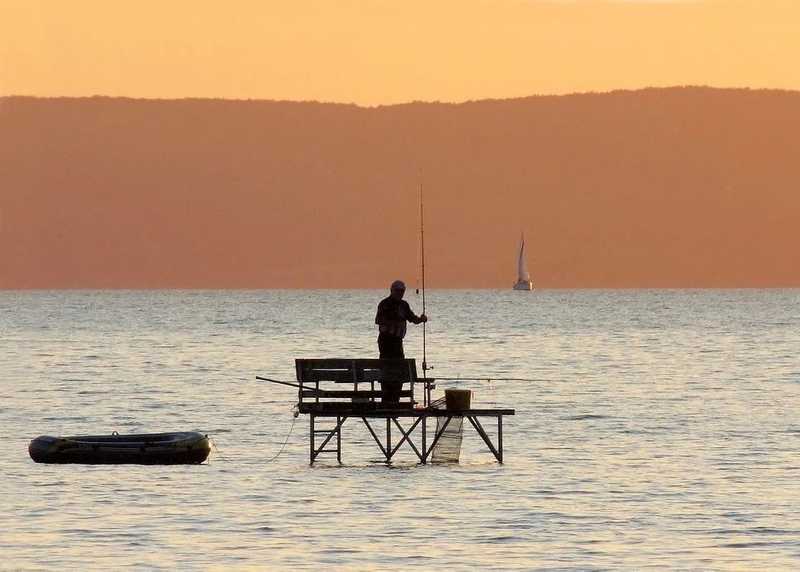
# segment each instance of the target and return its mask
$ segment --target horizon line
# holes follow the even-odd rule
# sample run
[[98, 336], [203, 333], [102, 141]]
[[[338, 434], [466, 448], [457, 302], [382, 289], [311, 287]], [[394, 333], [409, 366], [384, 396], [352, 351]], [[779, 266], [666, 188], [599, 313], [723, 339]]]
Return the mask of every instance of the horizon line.
[[371, 109], [417, 105], [443, 105], [454, 106], [488, 102], [504, 102], [534, 99], [548, 99], [647, 92], [655, 91], [692, 90], [731, 91], [780, 93], [800, 94], [800, 89], [742, 86], [716, 86], [705, 84], [676, 84], [663, 86], [646, 86], [635, 88], [617, 88], [606, 90], [592, 90], [558, 93], [537, 93], [526, 95], [503, 97], [490, 97], [448, 101], [440, 100], [425, 100], [417, 99], [394, 103], [365, 104], [353, 102], [312, 99], [233, 98], [205, 96], [159, 97], [95, 94], [89, 95], [50, 95], [12, 94], [0, 95], [0, 100], [9, 99], [64, 100], [102, 99], [132, 101], [161, 102], [211, 101], [222, 102], [265, 103], [283, 103], [333, 105]]
[[[226, 291], [239, 292], [264, 291], [318, 291], [323, 292], [346, 291], [389, 291], [388, 287], [337, 287], [324, 288], [302, 287], [224, 287], [220, 288], [210, 287], [62, 287], [0, 288], [0, 294], [14, 292], [178, 292], [182, 291], [193, 292], [222, 292]], [[796, 285], [770, 286], [600, 286], [566, 287], [551, 286], [534, 288], [531, 292], [542, 291], [630, 291], [634, 290], [657, 291], [722, 291], [745, 290], [751, 291], [758, 290], [800, 290], [800, 284]], [[427, 287], [426, 291], [489, 291], [516, 292], [510, 287]], [[422, 295], [414, 293], [412, 288], [412, 296]]]

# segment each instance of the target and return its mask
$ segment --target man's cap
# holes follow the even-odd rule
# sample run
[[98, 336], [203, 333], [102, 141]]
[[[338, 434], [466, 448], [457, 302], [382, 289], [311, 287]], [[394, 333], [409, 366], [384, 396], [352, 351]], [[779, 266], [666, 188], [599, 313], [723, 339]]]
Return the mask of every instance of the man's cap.
[[393, 290], [405, 290], [406, 286], [404, 282], [400, 280], [396, 280], [391, 284], [390, 289]]

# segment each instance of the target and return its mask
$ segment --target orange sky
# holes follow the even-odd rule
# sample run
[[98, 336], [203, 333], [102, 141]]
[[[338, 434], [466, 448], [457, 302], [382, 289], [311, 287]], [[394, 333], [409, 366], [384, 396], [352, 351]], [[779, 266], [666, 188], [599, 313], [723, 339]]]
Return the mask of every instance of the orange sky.
[[422, 100], [456, 101], [492, 97], [689, 84], [800, 89], [800, 0], [431, 0], [375, 1], [321, 0], [263, 1], [143, 0], [131, 1], [87, 0], [1, 0], [0, 5], [0, 95], [18, 94], [48, 96], [101, 94], [140, 97], [211, 97], [339, 101], [375, 104]]

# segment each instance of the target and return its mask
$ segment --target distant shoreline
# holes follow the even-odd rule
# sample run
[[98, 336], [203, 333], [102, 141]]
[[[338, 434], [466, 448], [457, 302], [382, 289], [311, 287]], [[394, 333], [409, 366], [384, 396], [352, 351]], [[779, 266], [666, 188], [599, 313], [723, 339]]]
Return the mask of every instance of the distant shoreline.
[[[534, 295], [538, 292], [550, 292], [635, 291], [651, 292], [658, 291], [662, 292], [707, 291], [769, 291], [800, 290], [800, 285], [794, 286], [736, 287], [573, 287], [550, 287], [536, 288], [532, 291], [525, 293], [516, 293], [510, 288], [484, 288], [480, 287], [446, 288], [427, 288], [427, 292], [456, 292], [460, 291], [503, 292], [508, 292], [521, 298]], [[112, 292], [116, 293], [131, 292], [349, 292], [371, 292], [388, 290], [384, 287], [362, 288], [211, 288], [196, 287], [176, 288], [121, 288], [30, 288], [0, 289], [0, 294], [18, 292], [28, 293], [43, 292]], [[416, 296], [413, 292], [405, 298], [412, 299]]]
[[366, 110], [383, 108], [404, 107], [414, 105], [461, 106], [473, 104], [515, 102], [539, 99], [555, 99], [587, 97], [602, 95], [631, 94], [680, 90], [703, 90], [721, 92], [742, 92], [788, 94], [800, 94], [800, 90], [784, 88], [752, 87], [746, 86], [715, 86], [699, 84], [695, 85], [646, 86], [635, 88], [620, 88], [605, 90], [593, 90], [558, 93], [538, 93], [508, 97], [487, 97], [452, 101], [436, 100], [411, 100], [402, 102], [366, 104], [349, 101], [320, 100], [310, 99], [304, 100], [257, 98], [233, 98], [200, 96], [170, 97], [148, 97], [121, 95], [93, 94], [89, 95], [54, 95], [10, 94], [0, 95], [0, 105], [5, 100], [21, 99], [66, 101], [73, 100], [110, 100], [114, 101], [167, 103], [172, 102], [205, 102], [267, 104], [311, 104], [331, 106], [353, 107]]
[[800, 242], [797, 144], [800, 121], [800, 92], [718, 88], [660, 88], [569, 96], [548, 96], [454, 104], [411, 104], [365, 108], [336, 104], [216, 100], [143, 100], [104, 98], [52, 99], [20, 98], [0, 100], [0, 162], [3, 166], [0, 205], [0, 288], [61, 287], [217, 287], [380, 286], [400, 276], [412, 283], [419, 274], [419, 186], [425, 185], [426, 273], [429, 285], [511, 288], [516, 277], [519, 234], [526, 236], [526, 259], [536, 288], [738, 287], [747, 288], [800, 286]]

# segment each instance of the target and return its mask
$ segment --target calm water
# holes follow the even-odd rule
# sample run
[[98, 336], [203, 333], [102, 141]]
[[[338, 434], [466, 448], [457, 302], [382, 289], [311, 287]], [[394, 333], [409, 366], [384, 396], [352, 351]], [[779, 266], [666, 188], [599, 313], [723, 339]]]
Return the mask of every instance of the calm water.
[[[282, 455], [270, 462], [292, 426], [293, 389], [256, 382], [256, 374], [292, 380], [294, 357], [371, 357], [375, 352], [374, 307], [382, 291], [122, 292], [0, 292], [0, 428], [6, 447], [0, 459], [0, 568], [152, 568], [394, 569], [405, 565], [446, 570], [511, 569], [798, 569], [800, 556], [800, 290], [732, 291], [546, 291], [533, 294], [485, 291], [432, 291], [429, 297], [429, 358], [439, 376], [510, 376], [534, 380], [455, 383], [475, 389], [475, 402], [517, 407], [505, 425], [506, 465], [498, 466], [473, 431], [465, 433], [463, 459], [458, 466], [417, 466], [409, 451], [387, 469], [361, 424], [345, 425], [344, 467], [328, 462], [307, 466], [307, 418], [300, 417]], [[110, 467], [34, 465], [26, 447], [36, 435], [198, 430], [209, 434], [219, 446], [208, 465], [183, 467]], [[419, 354], [421, 331], [411, 329], [406, 353]]]

